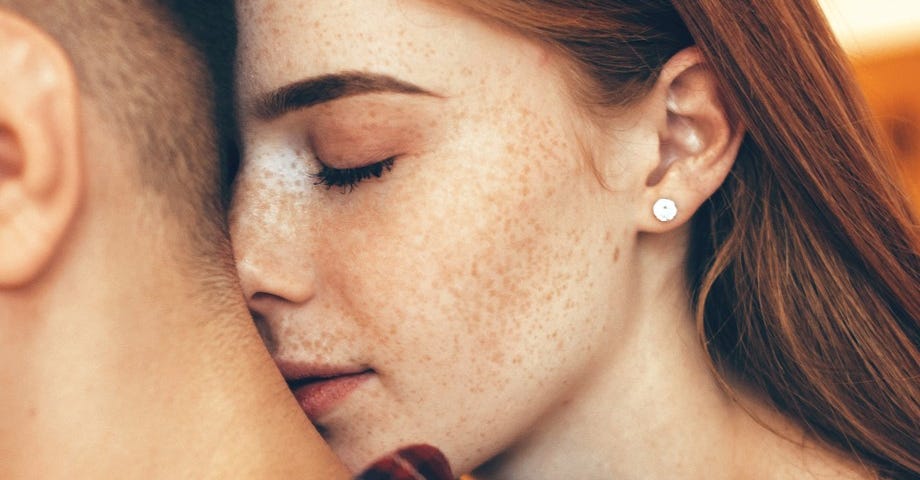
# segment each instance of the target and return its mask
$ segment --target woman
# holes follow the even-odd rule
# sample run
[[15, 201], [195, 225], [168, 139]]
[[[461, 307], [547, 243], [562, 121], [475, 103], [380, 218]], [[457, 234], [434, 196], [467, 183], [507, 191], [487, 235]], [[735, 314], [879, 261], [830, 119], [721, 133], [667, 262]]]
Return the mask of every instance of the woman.
[[423, 441], [441, 447], [456, 470], [487, 478], [911, 478], [920, 474], [920, 262], [917, 231], [837, 45], [814, 2], [800, 0], [644, 2], [358, 0], [347, 2], [240, 0], [239, 96], [243, 159], [236, 186], [231, 230], [244, 291], [270, 349], [305, 412], [352, 470], [401, 445]]

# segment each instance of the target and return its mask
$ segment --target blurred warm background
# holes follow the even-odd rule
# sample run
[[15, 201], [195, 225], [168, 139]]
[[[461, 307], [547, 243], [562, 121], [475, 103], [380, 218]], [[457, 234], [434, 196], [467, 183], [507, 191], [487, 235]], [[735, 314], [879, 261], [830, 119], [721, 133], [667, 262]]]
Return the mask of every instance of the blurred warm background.
[[920, 0], [820, 0], [835, 31], [856, 66], [858, 79], [902, 167], [906, 185], [916, 210], [920, 213]]

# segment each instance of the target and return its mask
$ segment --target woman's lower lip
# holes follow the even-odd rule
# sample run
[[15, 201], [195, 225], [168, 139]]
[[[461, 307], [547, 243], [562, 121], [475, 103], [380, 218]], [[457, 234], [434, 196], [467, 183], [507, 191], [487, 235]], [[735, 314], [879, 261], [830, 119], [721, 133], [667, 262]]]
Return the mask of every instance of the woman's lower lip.
[[336, 406], [344, 400], [365, 381], [371, 378], [373, 372], [368, 371], [355, 374], [342, 375], [314, 381], [298, 387], [293, 390], [294, 395], [302, 409], [311, 421], [316, 421], [333, 410]]

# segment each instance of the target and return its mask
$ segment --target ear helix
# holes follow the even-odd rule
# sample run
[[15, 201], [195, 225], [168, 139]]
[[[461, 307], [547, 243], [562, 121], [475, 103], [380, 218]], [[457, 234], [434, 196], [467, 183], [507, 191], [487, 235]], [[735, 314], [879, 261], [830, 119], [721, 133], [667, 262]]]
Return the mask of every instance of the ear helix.
[[665, 223], [672, 221], [676, 218], [678, 211], [674, 201], [666, 198], [662, 198], [657, 200], [653, 206], [653, 214], [660, 222]]

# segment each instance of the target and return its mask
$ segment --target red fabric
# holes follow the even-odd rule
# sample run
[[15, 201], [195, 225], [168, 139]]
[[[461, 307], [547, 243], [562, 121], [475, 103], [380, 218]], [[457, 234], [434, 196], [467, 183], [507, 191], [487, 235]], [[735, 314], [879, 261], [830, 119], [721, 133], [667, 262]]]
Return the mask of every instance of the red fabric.
[[400, 450], [378, 461], [356, 478], [355, 480], [450, 480], [454, 478], [450, 470], [448, 461], [438, 449], [427, 445], [414, 445]]

